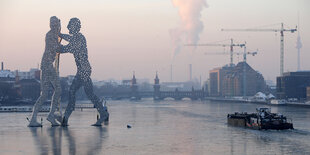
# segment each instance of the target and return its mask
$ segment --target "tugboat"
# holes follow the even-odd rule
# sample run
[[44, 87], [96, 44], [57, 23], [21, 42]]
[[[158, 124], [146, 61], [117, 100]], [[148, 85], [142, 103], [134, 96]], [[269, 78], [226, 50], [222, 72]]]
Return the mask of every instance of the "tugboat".
[[270, 108], [257, 108], [255, 113], [247, 114], [249, 113], [240, 113], [236, 112], [233, 114], [228, 114], [227, 117], [227, 121], [228, 125], [243, 127], [259, 130], [269, 130], [267, 129], [277, 130], [294, 129], [291, 121], [289, 122], [287, 118], [285, 116], [275, 113], [271, 113], [271, 112]]

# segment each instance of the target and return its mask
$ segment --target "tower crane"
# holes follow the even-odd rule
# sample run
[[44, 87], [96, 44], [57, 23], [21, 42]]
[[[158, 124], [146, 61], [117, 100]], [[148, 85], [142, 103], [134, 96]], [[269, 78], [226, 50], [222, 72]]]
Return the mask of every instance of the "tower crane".
[[243, 59], [243, 63], [244, 61], [243, 66], [243, 96], [245, 99], [246, 95], [246, 90], [247, 92], [246, 87], [247, 89], [246, 84], [247, 86], [246, 77], [246, 55], [250, 54], [254, 56], [256, 55], [258, 50], [253, 52], [247, 52], [246, 46], [244, 46]]
[[[242, 78], [243, 84], [243, 96], [245, 99], [246, 95], [246, 84], [247, 86], [246, 81], [246, 65], [247, 55], [251, 55], [254, 56], [258, 53], [258, 49], [257, 51], [249, 52], [247, 52], [246, 45], [246, 43], [241, 45], [244, 45], [242, 46], [244, 49], [244, 51], [242, 52], [237, 52], [232, 54], [241, 55], [242, 53], [243, 57], [243, 78], [242, 76], [243, 80]], [[224, 52], [220, 52], [218, 53], [205, 53], [205, 55], [211, 54], [220, 55], [225, 55], [230, 53]]]
[[[243, 55], [243, 61], [247, 62], [246, 61], [246, 55], [250, 55], [254, 56], [258, 54], [258, 51], [257, 53], [258, 49], [257, 51], [249, 52], [243, 53], [245, 52], [235, 52], [232, 54], [237, 55]], [[231, 53], [225, 52], [218, 52], [212, 53], [206, 52], [203, 54], [208, 55], [228, 55]]]
[[245, 44], [235, 44], [233, 43], [233, 39], [229, 39], [231, 40], [231, 43], [229, 44], [210, 44], [212, 43], [208, 44], [185, 44], [185, 46], [219, 46], [226, 47], [230, 47], [230, 66], [233, 66], [233, 47], [241, 47], [241, 48], [245, 46]]
[[297, 31], [297, 27], [294, 29], [284, 29], [283, 23], [281, 23], [281, 28], [279, 29], [222, 29], [222, 31], [247, 31], [262, 32], [266, 32], [264, 31], [269, 32], [267, 31], [272, 32], [280, 32], [281, 36], [280, 37], [280, 73], [281, 77], [283, 75], [284, 67], [284, 32], [288, 32], [295, 33], [293, 32]]

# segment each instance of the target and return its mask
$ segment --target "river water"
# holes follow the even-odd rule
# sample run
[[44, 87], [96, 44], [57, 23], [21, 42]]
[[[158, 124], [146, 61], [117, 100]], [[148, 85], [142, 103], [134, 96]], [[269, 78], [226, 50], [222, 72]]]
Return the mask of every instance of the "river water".
[[[28, 128], [26, 118], [30, 116], [30, 113], [0, 113], [0, 154], [79, 154], [83, 155], [90, 154], [127, 154], [131, 155], [144, 154], [174, 154], [178, 155], [183, 154], [192, 154], [196, 155], [203, 154], [234, 154], [238, 155], [243, 154], [310, 154], [310, 108], [286, 106], [271, 106], [273, 112], [278, 112], [293, 119], [294, 126], [295, 130], [279, 131], [260, 131], [236, 127], [227, 126], [226, 114], [238, 111], [255, 112], [255, 108], [260, 107], [266, 107], [266, 105], [253, 104], [249, 103], [227, 103], [204, 101], [162, 101], [156, 102], [150, 99], [143, 99], [145, 100], [135, 102], [129, 101], [108, 101], [110, 116], [110, 124], [100, 127], [89, 126], [95, 122], [97, 113], [94, 109], [75, 110], [70, 118], [68, 127], [51, 127], [49, 123], [45, 120], [47, 113], [40, 114], [39, 117], [43, 118], [43, 128]], [[128, 129], [126, 125], [130, 125], [133, 127]]]

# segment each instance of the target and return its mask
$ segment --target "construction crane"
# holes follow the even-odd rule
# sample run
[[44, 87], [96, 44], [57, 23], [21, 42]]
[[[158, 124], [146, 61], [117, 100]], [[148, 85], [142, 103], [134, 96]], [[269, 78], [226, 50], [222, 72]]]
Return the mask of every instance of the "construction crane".
[[231, 43], [229, 44], [211, 44], [213, 43], [207, 44], [185, 44], [185, 46], [217, 46], [226, 47], [230, 47], [230, 66], [233, 66], [233, 47], [241, 47], [241, 48], [245, 46], [245, 44], [235, 44], [233, 43], [233, 39], [229, 39], [231, 40]]
[[281, 77], [283, 75], [284, 67], [284, 32], [288, 32], [295, 33], [293, 32], [297, 31], [297, 27], [294, 29], [284, 29], [283, 23], [281, 23], [281, 28], [279, 29], [222, 29], [222, 31], [247, 31], [262, 32], [266, 32], [264, 31], [269, 32], [267, 31], [272, 32], [280, 32], [281, 36], [280, 37], [280, 73]]
[[[243, 55], [243, 80], [242, 79], [243, 83], [243, 96], [245, 99], [246, 95], [246, 65], [247, 55], [250, 55], [255, 56], [258, 52], [258, 50], [251, 52], [247, 52], [246, 45], [246, 43], [241, 45], [244, 45], [242, 46], [244, 49], [244, 51], [242, 52], [238, 52], [232, 53], [238, 55]], [[211, 54], [218, 55], [225, 55], [230, 53], [224, 52], [220, 52], [218, 53], [205, 53], [205, 55]]]
[[[245, 52], [247, 53], [241, 52], [235, 52], [232, 54], [239, 55], [243, 55], [243, 61], [247, 62], [246, 61], [246, 55], [250, 55], [254, 56], [258, 54], [258, 52], [257, 51], [259, 50], [252, 52]], [[212, 53], [208, 52], [203, 53], [206, 55], [228, 55], [231, 53], [225, 52], [216, 52]]]
[[246, 55], [250, 54], [254, 56], [256, 55], [258, 50], [253, 52], [247, 52], [246, 47], [247, 46], [244, 46], [243, 59], [243, 63], [244, 61], [243, 66], [243, 96], [245, 99], [246, 95], [246, 90], [247, 92], [246, 87], [247, 89], [246, 84]]

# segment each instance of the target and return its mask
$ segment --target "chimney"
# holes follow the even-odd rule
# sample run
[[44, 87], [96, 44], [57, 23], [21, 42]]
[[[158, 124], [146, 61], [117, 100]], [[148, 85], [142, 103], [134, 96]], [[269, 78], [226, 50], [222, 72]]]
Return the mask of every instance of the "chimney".
[[18, 70], [16, 70], [15, 81], [17, 83], [18, 83], [20, 79], [19, 80]]
[[173, 70], [172, 65], [171, 63], [171, 68], [170, 72], [171, 70], [170, 75], [170, 80], [172, 83], [173, 79], [173, 76], [172, 78], [173, 74]]
[[5, 63], [1, 62], [1, 69], [3, 72], [4, 68], [4, 64]]
[[192, 64], [189, 64], [189, 80], [192, 81]]

